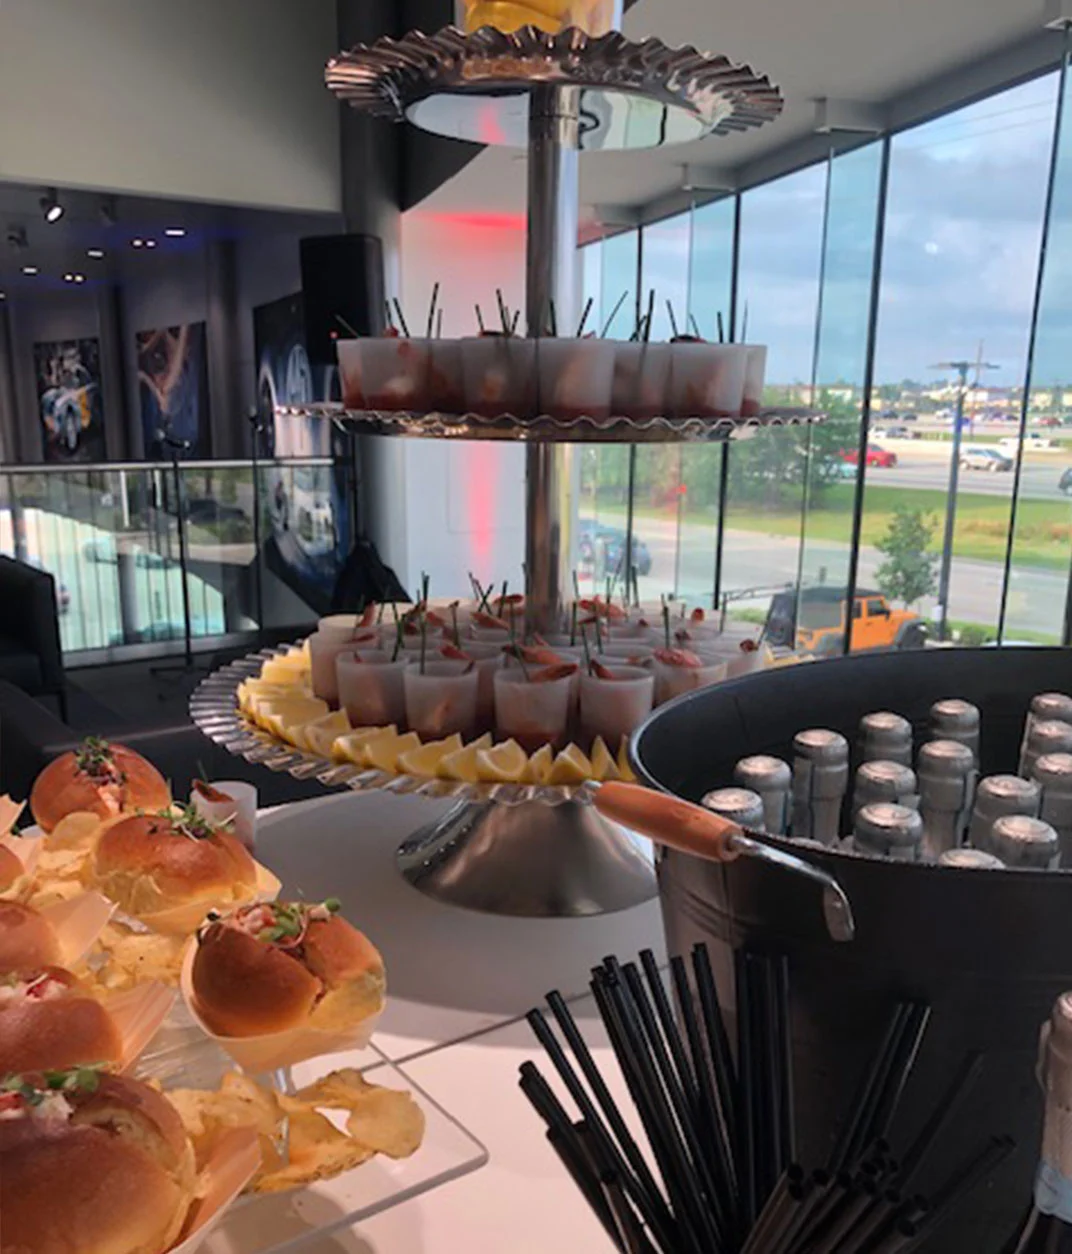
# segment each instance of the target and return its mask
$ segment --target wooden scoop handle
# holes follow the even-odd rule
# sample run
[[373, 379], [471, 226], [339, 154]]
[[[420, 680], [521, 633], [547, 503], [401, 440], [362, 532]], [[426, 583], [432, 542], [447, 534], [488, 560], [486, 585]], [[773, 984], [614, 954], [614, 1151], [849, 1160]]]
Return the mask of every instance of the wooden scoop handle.
[[733, 847], [732, 838], [741, 834], [741, 829], [730, 821], [689, 802], [638, 785], [619, 782], [606, 782], [596, 791], [595, 806], [603, 816], [647, 837], [681, 852], [692, 854], [708, 860], [726, 862], [735, 860], [741, 852]]

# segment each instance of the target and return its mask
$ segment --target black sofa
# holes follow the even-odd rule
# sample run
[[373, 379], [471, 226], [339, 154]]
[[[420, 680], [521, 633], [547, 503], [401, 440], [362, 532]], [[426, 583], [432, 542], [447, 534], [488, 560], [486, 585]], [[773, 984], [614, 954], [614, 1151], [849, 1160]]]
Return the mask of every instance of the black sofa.
[[[247, 763], [211, 742], [189, 719], [149, 729], [126, 726], [122, 720], [104, 711], [87, 730], [127, 745], [147, 757], [171, 783], [174, 797], [185, 801], [193, 778], [248, 780], [256, 786], [262, 807], [325, 795], [325, 789], [315, 781], [297, 781], [287, 774], [273, 772], [264, 767]], [[13, 684], [0, 680], [0, 791], [20, 800], [28, 797], [33, 781], [50, 760], [80, 743], [85, 733], [71, 728], [38, 701]]]
[[52, 575], [20, 561], [0, 556], [0, 680], [7, 681], [33, 696], [55, 696], [58, 700], [61, 715], [66, 719], [66, 693], [60, 637], [55, 583]]

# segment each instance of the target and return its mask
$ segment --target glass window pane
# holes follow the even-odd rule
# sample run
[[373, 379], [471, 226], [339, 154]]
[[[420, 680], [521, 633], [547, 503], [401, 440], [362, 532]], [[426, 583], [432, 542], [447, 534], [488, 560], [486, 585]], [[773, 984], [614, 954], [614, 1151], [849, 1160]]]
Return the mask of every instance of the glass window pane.
[[[934, 635], [941, 635], [943, 575], [948, 581], [946, 637], [970, 645], [994, 636], [998, 620], [1013, 477], [973, 452], [1015, 447], [1054, 121], [1056, 78], [1052, 73], [894, 137], [892, 145], [875, 378], [876, 427], [904, 426], [915, 439], [879, 437], [875, 442], [897, 455], [897, 465], [869, 467], [860, 582], [877, 582], [895, 601], [913, 606], [936, 621]], [[1019, 597], [1009, 607], [1009, 635], [1031, 630], [1035, 612]], [[1067, 559], [1068, 542], [1042, 539], [1043, 560]], [[1067, 510], [1053, 497], [1042, 508], [1057, 526], [1067, 523]], [[1042, 574], [1054, 597], [1063, 595], [1064, 576]], [[932, 555], [933, 578], [912, 556], [922, 547]], [[948, 554], [943, 540], [951, 518], [956, 524]], [[953, 464], [958, 438], [963, 447], [958, 466]], [[949, 496], [955, 470], [958, 481], [955, 497]]]

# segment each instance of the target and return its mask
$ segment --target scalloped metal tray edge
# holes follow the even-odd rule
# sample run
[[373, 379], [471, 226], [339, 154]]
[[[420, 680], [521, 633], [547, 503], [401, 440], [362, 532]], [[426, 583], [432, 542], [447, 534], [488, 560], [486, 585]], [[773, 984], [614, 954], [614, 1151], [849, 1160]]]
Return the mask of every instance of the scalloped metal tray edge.
[[242, 681], [258, 674], [264, 661], [284, 653], [290, 645], [265, 649], [228, 664], [204, 679], [191, 695], [189, 708], [193, 722], [209, 739], [247, 761], [302, 780], [315, 779], [328, 788], [349, 788], [357, 792], [374, 791], [436, 799], [516, 805], [531, 803], [555, 806], [572, 802], [591, 804], [596, 786], [594, 782], [571, 787], [511, 784], [470, 783], [394, 773], [337, 763], [291, 745], [250, 722], [237, 706], [237, 688]]

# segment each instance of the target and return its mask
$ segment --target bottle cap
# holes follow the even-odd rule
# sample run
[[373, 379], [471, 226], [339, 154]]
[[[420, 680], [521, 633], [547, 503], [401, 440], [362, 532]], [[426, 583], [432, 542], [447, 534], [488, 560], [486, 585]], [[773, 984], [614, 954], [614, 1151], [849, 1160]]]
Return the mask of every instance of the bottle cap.
[[980, 723], [980, 713], [977, 707], [966, 701], [954, 698], [941, 700], [933, 704], [930, 711], [930, 725], [934, 731], [967, 732], [978, 730]]
[[1039, 785], [1034, 781], [1011, 775], [995, 775], [986, 777], [979, 782], [976, 798], [976, 807], [996, 814], [1028, 814], [1037, 812], [1039, 797]]
[[970, 773], [974, 765], [974, 756], [969, 748], [957, 741], [942, 739], [926, 742], [919, 750], [918, 773], [921, 780], [927, 775], [949, 778], [960, 778]]
[[1072, 724], [1059, 720], [1039, 720], [1033, 723], [1028, 736], [1028, 750], [1040, 755], [1055, 753], [1067, 753], [1072, 751]]
[[990, 834], [990, 841], [995, 854], [1009, 867], [1023, 867], [1039, 869], [1056, 869], [1059, 862], [1059, 838], [1054, 828], [1042, 820], [1023, 814], [1003, 815], [994, 821]]
[[981, 850], [969, 848], [959, 848], [943, 852], [938, 859], [939, 865], [962, 869], [1003, 869], [1005, 864], [996, 856]]
[[1072, 789], [1072, 753], [1059, 752], [1041, 755], [1035, 763], [1033, 770], [1033, 778], [1044, 789], [1055, 785], [1066, 784]]
[[796, 756], [810, 761], [818, 765], [838, 765], [848, 761], [849, 749], [847, 740], [838, 732], [825, 729], [810, 729], [798, 733], [794, 738], [793, 747]]
[[767, 755], [756, 755], [739, 760], [734, 771], [735, 781], [743, 787], [758, 792], [775, 789], [789, 789], [791, 782], [792, 771], [788, 763], [776, 757]]
[[1060, 720], [1072, 723], [1072, 696], [1056, 692], [1040, 693], [1033, 697], [1030, 706], [1030, 713], [1036, 720]]
[[861, 852], [868, 852], [904, 860], [916, 860], [923, 835], [922, 819], [918, 812], [897, 804], [881, 802], [863, 806], [856, 816], [854, 835], [856, 845]]
[[857, 789], [864, 785], [869, 789], [887, 791], [891, 797], [909, 795], [916, 790], [916, 774], [909, 768], [897, 762], [875, 759], [862, 764], [857, 770], [856, 779]]
[[724, 788], [710, 791], [702, 799], [702, 806], [743, 827], [748, 827], [762, 831], [764, 826], [764, 811], [762, 798], [755, 792], [745, 788]]

